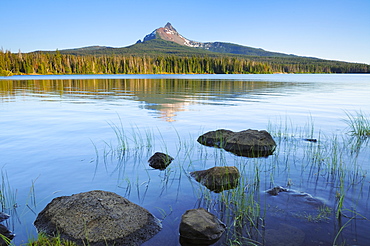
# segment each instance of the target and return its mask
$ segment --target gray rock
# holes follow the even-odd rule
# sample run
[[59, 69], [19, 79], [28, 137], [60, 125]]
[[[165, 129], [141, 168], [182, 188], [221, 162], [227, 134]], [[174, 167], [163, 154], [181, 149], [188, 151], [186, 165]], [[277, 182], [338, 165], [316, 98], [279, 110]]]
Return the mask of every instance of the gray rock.
[[99, 246], [112, 245], [139, 245], [152, 237], [161, 230], [161, 222], [145, 209], [114, 193], [105, 191], [96, 190], [93, 191], [81, 193], [70, 196], [64, 196], [53, 199], [38, 215], [34, 223], [38, 231], [46, 234], [52, 236], [59, 234], [61, 238], [73, 241], [81, 245]]
[[191, 172], [190, 174], [193, 178], [205, 186], [209, 189], [216, 192], [222, 192], [220, 191], [236, 188], [239, 182], [240, 173], [236, 166], [224, 166], [222, 167], [215, 167], [205, 170]]
[[165, 168], [175, 159], [170, 156], [164, 153], [158, 152], [156, 152], [153, 156], [152, 155], [148, 161], [150, 166], [156, 169], [164, 170]]
[[250, 129], [238, 132], [233, 132], [228, 130], [220, 129], [222, 130], [211, 131], [204, 134], [198, 137], [197, 141], [203, 145], [217, 147], [222, 148], [237, 155], [249, 157], [266, 157], [269, 155], [273, 154], [276, 147], [276, 143], [268, 132], [264, 130], [259, 131]]
[[209, 245], [217, 242], [222, 235], [226, 228], [225, 224], [223, 223], [214, 215], [202, 208], [197, 209], [192, 209], [185, 212], [182, 217], [179, 230], [180, 232], [180, 241], [182, 245]]

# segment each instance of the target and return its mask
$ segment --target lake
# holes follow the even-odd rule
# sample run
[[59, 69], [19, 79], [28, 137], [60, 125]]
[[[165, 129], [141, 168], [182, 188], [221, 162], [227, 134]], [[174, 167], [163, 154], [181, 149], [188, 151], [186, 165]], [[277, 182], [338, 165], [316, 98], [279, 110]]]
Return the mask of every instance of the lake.
[[[143, 245], [180, 245], [178, 229], [182, 214], [187, 210], [202, 207], [214, 214], [228, 226], [226, 231], [216, 245], [256, 244], [261, 245], [334, 245], [365, 245], [369, 242], [370, 214], [370, 145], [368, 139], [352, 137], [349, 133], [348, 115], [370, 115], [370, 76], [349, 74], [317, 75], [274, 74], [270, 75], [65, 75], [0, 77], [0, 161], [2, 176], [1, 195], [2, 210], [12, 216], [2, 223], [15, 233], [14, 244], [19, 245], [38, 235], [32, 223], [37, 215], [53, 198], [97, 189], [114, 192], [147, 209], [162, 221], [163, 229]], [[278, 145], [274, 154], [264, 158], [250, 158], [236, 155], [217, 148], [203, 146], [196, 141], [202, 133], [219, 129], [238, 131], [249, 129], [268, 130]], [[210, 191], [189, 175], [192, 171], [208, 169], [215, 166], [235, 166], [242, 172], [238, 187], [217, 193]], [[165, 171], [149, 168], [148, 160], [156, 152], [165, 152], [175, 159]], [[265, 190], [281, 185], [289, 191], [271, 197]]]

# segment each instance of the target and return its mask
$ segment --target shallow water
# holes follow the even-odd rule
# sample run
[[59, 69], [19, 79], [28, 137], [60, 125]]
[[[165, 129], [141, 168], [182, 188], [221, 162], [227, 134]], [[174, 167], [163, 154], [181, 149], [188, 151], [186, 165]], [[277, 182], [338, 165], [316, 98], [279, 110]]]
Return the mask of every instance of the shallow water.
[[[369, 141], [365, 141], [351, 152], [346, 115], [361, 111], [370, 116], [370, 75], [80, 75], [76, 76], [17, 76], [0, 79], [0, 146], [3, 187], [7, 200], [4, 210], [13, 216], [3, 223], [17, 235], [13, 241], [17, 246], [37, 234], [32, 224], [37, 214], [55, 197], [97, 189], [113, 191], [146, 208], [162, 220], [163, 230], [144, 245], [176, 245], [178, 241], [178, 227], [182, 214], [188, 209], [203, 207], [216, 214], [227, 224], [229, 229], [217, 244], [228, 244], [237, 239], [237, 233], [249, 239], [243, 242], [257, 241], [273, 246], [273, 239], [286, 240], [274, 236], [279, 228], [301, 235], [296, 241], [304, 245], [330, 245], [345, 242], [350, 245], [366, 245], [370, 238], [367, 232], [370, 225], [369, 197], [370, 193], [370, 158]], [[248, 129], [269, 129], [278, 144], [275, 154], [267, 158], [253, 158], [239, 157], [219, 149], [202, 146], [195, 141], [200, 134], [221, 128], [237, 131]], [[219, 193], [210, 192], [189, 176], [189, 172], [209, 168], [217, 165], [236, 165], [242, 173], [240, 188]], [[249, 204], [259, 204], [257, 224], [239, 229], [233, 226], [240, 219], [235, 214]], [[175, 159], [165, 171], [154, 170], [148, 166], [147, 160], [156, 151], [168, 152]], [[273, 197], [267, 195], [264, 191], [278, 185], [289, 188], [290, 192]], [[121, 131], [127, 145], [123, 153], [118, 146], [115, 129]], [[339, 194], [344, 195], [343, 216], [336, 218]], [[305, 202], [302, 192], [323, 204], [318, 206]], [[321, 218], [319, 207], [329, 207], [331, 211]], [[228, 201], [241, 202], [230, 213]], [[317, 143], [303, 141], [304, 137], [319, 139]], [[246, 200], [238, 199], [246, 193]]]

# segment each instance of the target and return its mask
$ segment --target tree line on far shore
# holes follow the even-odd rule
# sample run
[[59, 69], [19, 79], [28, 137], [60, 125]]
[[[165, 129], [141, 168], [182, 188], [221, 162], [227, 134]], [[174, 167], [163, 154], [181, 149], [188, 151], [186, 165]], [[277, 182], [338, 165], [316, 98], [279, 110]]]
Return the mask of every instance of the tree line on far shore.
[[355, 63], [350, 63], [308, 58], [300, 58], [294, 59], [290, 58], [262, 57], [257, 62], [254, 58], [220, 56], [216, 57], [200, 56], [182, 57], [173, 55], [163, 56], [139, 56], [105, 55], [98, 56], [90, 55], [79, 56], [75, 55], [62, 54], [58, 51], [51, 53], [33, 52], [35, 53], [12, 53], [9, 51], [0, 50], [0, 76], [5, 76], [27, 74], [137, 74], [162, 74], [166, 73], [171, 74], [259, 74], [282, 73], [370, 73], [370, 65]]

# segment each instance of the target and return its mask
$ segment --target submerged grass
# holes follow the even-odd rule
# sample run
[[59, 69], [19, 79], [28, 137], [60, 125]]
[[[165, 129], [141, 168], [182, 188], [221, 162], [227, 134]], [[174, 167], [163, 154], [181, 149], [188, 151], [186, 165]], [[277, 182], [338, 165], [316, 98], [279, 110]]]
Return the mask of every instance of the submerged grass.
[[322, 221], [328, 221], [333, 212], [331, 208], [325, 205], [321, 206], [317, 209], [319, 213], [313, 214], [304, 213], [304, 217], [306, 218], [308, 222], [311, 222], [318, 223]]

